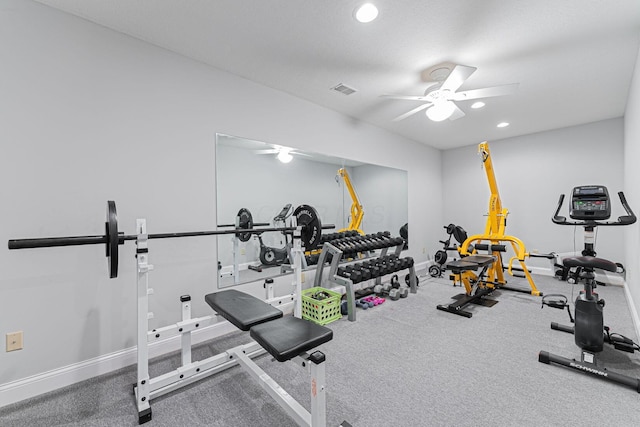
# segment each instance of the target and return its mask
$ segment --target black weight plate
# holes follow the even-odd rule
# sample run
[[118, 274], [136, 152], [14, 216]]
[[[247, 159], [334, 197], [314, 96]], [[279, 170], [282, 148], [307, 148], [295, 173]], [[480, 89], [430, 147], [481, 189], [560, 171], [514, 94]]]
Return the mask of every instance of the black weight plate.
[[433, 265], [429, 267], [429, 273], [431, 276], [432, 277], [439, 277], [441, 274], [441, 270], [439, 266], [437, 265]]
[[108, 263], [110, 278], [116, 278], [118, 273], [119, 238], [116, 206], [114, 201], [107, 201], [107, 216], [105, 225], [106, 239], [105, 245], [106, 247], [106, 254], [108, 258]]
[[447, 259], [447, 255], [446, 251], [440, 250], [439, 249], [436, 253], [434, 258], [435, 262], [441, 265], [443, 265], [445, 264]]
[[[409, 288], [410, 284], [410, 274], [407, 274], [405, 277], [405, 283]], [[416, 276], [416, 286], [419, 286], [419, 278], [420, 277]]]
[[322, 232], [322, 226], [321, 221], [317, 212], [312, 206], [306, 205], [299, 205], [293, 213], [297, 220], [297, 225], [302, 227], [301, 235], [302, 245], [305, 249], [310, 250], [314, 249], [319, 245]]
[[[238, 220], [238, 225], [240, 229], [248, 230], [253, 229], [253, 220], [251, 212], [245, 208], [241, 208], [237, 214]], [[237, 235], [240, 241], [245, 242], [249, 241], [252, 235], [251, 233], [238, 233]]]
[[467, 238], [467, 234], [465, 230], [461, 227], [456, 225], [453, 234], [454, 238], [458, 241], [459, 244], [463, 244], [464, 242]]

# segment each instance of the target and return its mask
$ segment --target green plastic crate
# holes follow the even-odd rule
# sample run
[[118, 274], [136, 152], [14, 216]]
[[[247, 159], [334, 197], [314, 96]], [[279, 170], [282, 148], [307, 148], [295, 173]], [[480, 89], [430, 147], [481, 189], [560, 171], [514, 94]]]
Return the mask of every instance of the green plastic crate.
[[[320, 325], [325, 325], [342, 317], [340, 308], [341, 298], [341, 294], [321, 287], [313, 287], [302, 291], [302, 318], [311, 321]], [[311, 296], [321, 291], [330, 295], [330, 297], [322, 300], [317, 300]]]

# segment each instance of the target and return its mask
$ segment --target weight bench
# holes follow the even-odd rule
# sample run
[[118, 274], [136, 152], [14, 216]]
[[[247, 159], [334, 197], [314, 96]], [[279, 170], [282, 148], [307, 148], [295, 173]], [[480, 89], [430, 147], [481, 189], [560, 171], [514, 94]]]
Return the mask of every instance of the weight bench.
[[[470, 281], [468, 273], [481, 269], [481, 271], [473, 280], [477, 283], [482, 282], [482, 278], [485, 274], [489, 266], [496, 262], [497, 257], [490, 255], [482, 255], [474, 254], [449, 263], [444, 266], [453, 273], [459, 281]], [[455, 302], [445, 305], [438, 305], [437, 309], [470, 318], [472, 313], [462, 309], [467, 305], [472, 303], [490, 307], [496, 304], [498, 301], [483, 298], [493, 292], [494, 287], [478, 287], [472, 295], [470, 291], [470, 283], [464, 283], [468, 293], [454, 296]], [[471, 273], [472, 277], [476, 275]]]
[[311, 373], [311, 411], [310, 413], [271, 378], [248, 356], [244, 346], [239, 346], [227, 351], [228, 357], [237, 361], [256, 380], [300, 426], [326, 427], [326, 391], [324, 362], [326, 356], [320, 351], [306, 353], [314, 348], [331, 340], [333, 336], [333, 330], [293, 316], [284, 317], [283, 312], [255, 297], [236, 290], [226, 290], [205, 295], [205, 300], [216, 313], [243, 331], [249, 331], [251, 338], [274, 357], [277, 361], [282, 362], [294, 359]]

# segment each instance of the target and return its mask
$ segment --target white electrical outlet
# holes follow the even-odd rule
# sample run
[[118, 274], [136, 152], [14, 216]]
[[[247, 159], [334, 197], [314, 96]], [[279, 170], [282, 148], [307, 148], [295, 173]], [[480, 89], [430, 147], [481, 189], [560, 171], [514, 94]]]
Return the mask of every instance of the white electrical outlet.
[[240, 250], [240, 255], [245, 255], [246, 253], [245, 249], [243, 248], [241, 249]]
[[6, 333], [6, 351], [8, 352], [17, 350], [21, 350], [23, 347], [23, 331], [16, 331], [18, 332]]

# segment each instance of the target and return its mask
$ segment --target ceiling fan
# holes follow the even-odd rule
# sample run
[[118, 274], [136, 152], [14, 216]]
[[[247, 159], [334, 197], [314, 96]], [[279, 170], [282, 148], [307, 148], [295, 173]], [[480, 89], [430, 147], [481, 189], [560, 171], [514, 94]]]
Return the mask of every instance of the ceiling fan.
[[435, 70], [431, 74], [437, 81], [430, 83], [424, 95], [420, 96], [386, 95], [382, 95], [383, 98], [420, 101], [425, 103], [397, 117], [392, 121], [399, 121], [425, 109], [427, 117], [434, 121], [455, 120], [465, 116], [465, 113], [453, 102], [514, 94], [518, 87], [518, 83], [458, 92], [456, 91], [478, 68], [460, 65], [456, 65], [446, 78], [441, 74], [447, 73], [449, 68], [440, 68]]
[[269, 149], [257, 150], [253, 151], [257, 154], [275, 154], [277, 159], [283, 163], [289, 163], [293, 159], [293, 155], [312, 157], [309, 154], [298, 152], [291, 148], [277, 145], [274, 145], [274, 147]]

